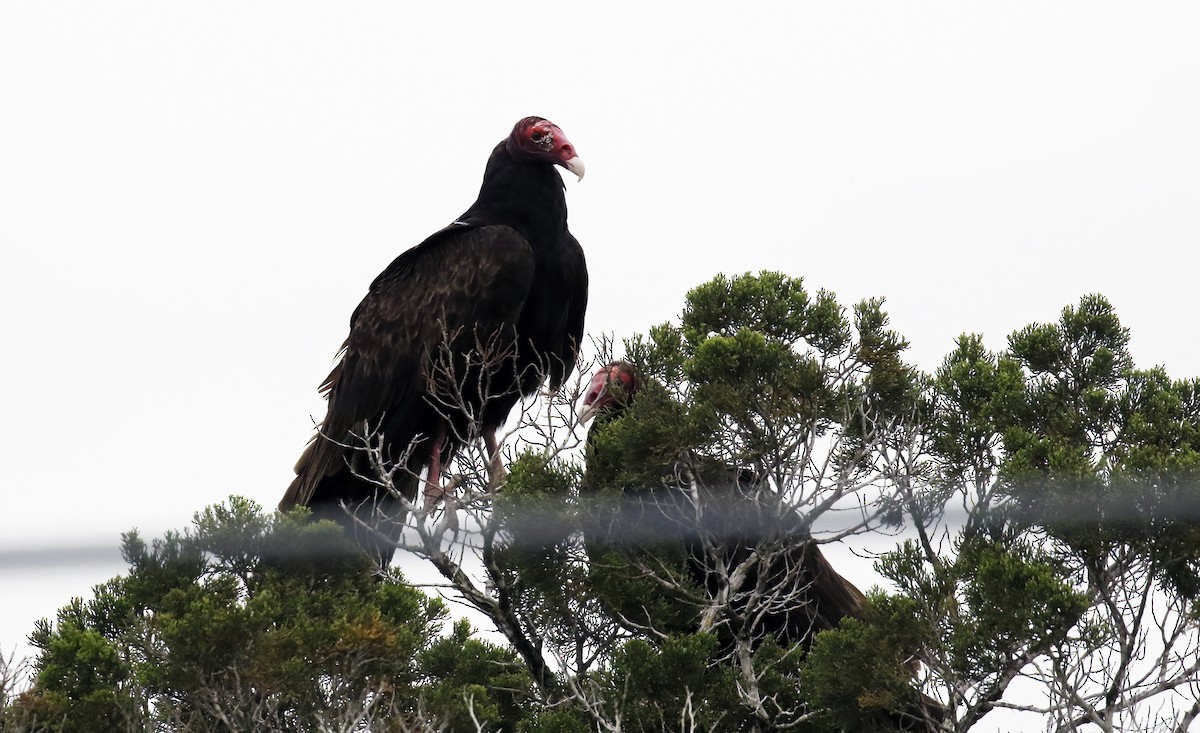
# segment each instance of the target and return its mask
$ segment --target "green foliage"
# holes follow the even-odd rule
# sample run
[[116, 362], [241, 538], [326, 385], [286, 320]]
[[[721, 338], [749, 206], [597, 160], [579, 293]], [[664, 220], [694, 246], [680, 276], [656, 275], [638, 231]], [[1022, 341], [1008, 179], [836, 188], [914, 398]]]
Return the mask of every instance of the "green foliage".
[[756, 276], [733, 276], [719, 275], [709, 282], [695, 288], [687, 295], [687, 305], [682, 319], [684, 332], [689, 343], [698, 343], [711, 336], [732, 336], [744, 330], [755, 331], [774, 341], [791, 344], [813, 332], [808, 318], [809, 298], [800, 281], [777, 272], [764, 272]]
[[687, 411], [686, 406], [671, 395], [660, 382], [649, 382], [643, 386], [620, 420], [607, 422], [601, 415], [589, 435], [586, 482], [580, 489], [589, 494], [604, 492], [611, 497], [619, 496], [628, 486], [654, 488], [666, 485], [675, 480], [674, 463], [688, 458], [690, 447], [704, 435], [705, 425]]
[[[638, 561], [648, 562], [663, 575], [686, 589], [694, 587], [688, 574], [686, 550], [680, 541], [655, 541], [642, 527], [653, 527], [662, 516], [653, 497], [653, 490], [669, 491], [678, 480], [675, 465], [689, 460], [688, 445], [695, 428], [680, 407], [659, 384], [647, 384], [619, 421], [598, 418], [588, 438], [586, 482], [581, 487], [579, 507], [582, 532], [587, 542], [586, 587], [605, 614], [619, 625], [651, 627], [669, 632], [682, 632], [696, 625], [697, 608], [665, 593], [660, 585], [637, 567]], [[644, 507], [634, 503], [645, 499]]]
[[711, 664], [710, 658], [717, 640], [709, 634], [673, 635], [655, 646], [638, 639], [627, 642], [615, 654], [607, 682], [610, 699], [622, 701], [626, 729], [632, 731], [684, 730], [690, 725], [680, 718], [694, 715], [696, 730], [736, 730], [746, 711], [740, 711], [735, 675], [729, 666]]
[[446, 608], [405, 584], [399, 575], [377, 578], [367, 557], [346, 543], [340, 528], [330, 523], [310, 523], [303, 515], [267, 516], [253, 503], [236, 497], [197, 514], [192, 529], [147, 544], [133, 531], [124, 536], [123, 550], [131, 572], [97, 587], [91, 601], [77, 599], [60, 611], [56, 623], [41, 622], [30, 639], [40, 652], [35, 664], [36, 686], [14, 703], [50, 731], [139, 730], [157, 725], [193, 731], [240, 729], [314, 730], [327, 721], [385, 701], [388, 715], [406, 717], [421, 709], [447, 720], [462, 721], [463, 690], [474, 691], [476, 715], [514, 725], [522, 716], [518, 699], [530, 689], [528, 676], [507, 651], [469, 638], [469, 629], [459, 625], [449, 639], [435, 640]]
[[537, 712], [530, 718], [522, 722], [519, 728], [519, 733], [590, 733], [593, 729], [586, 716], [579, 710], [563, 707], [543, 709]]
[[918, 397], [919, 381], [915, 370], [903, 362], [901, 356], [909, 344], [899, 334], [887, 328], [890, 320], [882, 308], [882, 299], [870, 299], [855, 305], [855, 326], [859, 339], [853, 355], [859, 369], [865, 371], [861, 385], [866, 411], [872, 420], [902, 417], [915, 407]]
[[474, 730], [474, 720], [484, 725], [487, 730], [515, 731], [524, 717], [532, 679], [512, 651], [471, 637], [472, 631], [469, 623], [464, 618], [455, 624], [451, 634], [435, 641], [419, 654], [419, 667], [431, 682], [424, 692], [425, 700], [453, 730]]
[[[1032, 324], [1011, 334], [1005, 354], [987, 352], [979, 336], [963, 336], [933, 378], [927, 432], [937, 479], [931, 487], [934, 505], [958, 497], [967, 510], [966, 527], [939, 554], [929, 545], [908, 544], [886, 558], [880, 568], [918, 608], [936, 634], [929, 648], [942, 655], [932, 660], [950, 687], [998, 697], [1008, 679], [1030, 659], [1053, 652], [1053, 666], [1109, 671], [1110, 677], [1093, 673], [1084, 684], [1096, 685], [1093, 700], [1117, 701], [1134, 656], [1119, 664], [1113, 659], [1137, 654], [1139, 627], [1148, 615], [1137, 599], [1154, 598], [1153, 623], [1169, 623], [1169, 608], [1183, 609], [1179, 622], [1187, 624], [1200, 584], [1197, 442], [1200, 424], [1195, 381], [1172, 381], [1162, 369], [1136, 370], [1129, 349], [1130, 335], [1104, 297], [1092, 295], [1063, 310], [1056, 324]], [[1056, 694], [1085, 696], [1081, 688]]]
[[908, 343], [889, 328], [881, 299], [856, 304], [852, 320], [830, 292], [820, 291], [814, 298], [804, 289], [802, 280], [768, 271], [731, 277], [721, 275], [689, 292], [679, 328], [665, 323], [650, 330], [649, 338], [636, 336], [626, 341], [627, 354], [651, 379], [640, 411], [617, 446], [605, 446], [621, 452], [620, 465], [633, 472], [646, 465], [660, 466], [687, 457], [702, 474], [704, 461], [745, 466], [763, 475], [790, 461], [797, 441], [839, 425], [848, 435], [861, 435], [879, 421], [902, 417], [913, 411], [919, 400], [920, 375], [900, 358]]
[[567, 645], [579, 635], [598, 636], [605, 633], [592, 627], [598, 624], [588, 589], [588, 568], [573, 537], [578, 528], [577, 508], [573, 500], [581, 479], [580, 467], [561, 461], [548, 461], [541, 455], [526, 452], [511, 464], [504, 491], [495, 497], [492, 526], [496, 533], [489, 555], [507, 595], [517, 605], [542, 637], [556, 644]]
[[958, 583], [963, 598], [953, 617], [952, 650], [960, 673], [965, 674], [982, 669], [993, 669], [1009, 663], [1026, 648], [1043, 648], [1064, 637], [1079, 620], [1088, 603], [1086, 595], [1076, 592], [1065, 582], [1063, 569], [1045, 554], [1023, 544], [1009, 543], [1005, 546], [981, 540], [970, 540], [960, 545], [951, 573]]
[[66, 732], [104, 730], [121, 730], [126, 722], [139, 720], [145, 717], [132, 677], [132, 671], [122, 658], [120, 648], [96, 630], [80, 626], [75, 620], [88, 614], [77, 598], [65, 611], [64, 617], [75, 617], [64, 622], [59, 634], [50, 636], [42, 626], [34, 634], [34, 643], [44, 650], [38, 664], [39, 694], [26, 694], [20, 702], [31, 719], [43, 721], [62, 720], [57, 730]]
[[980, 335], [964, 334], [957, 340], [955, 349], [944, 361], [931, 380], [932, 406], [929, 417], [932, 451], [939, 459], [939, 482], [941, 487], [950, 491], [966, 486], [981, 490], [990, 484], [1000, 460], [999, 449], [1001, 435], [1012, 414], [1024, 398], [1024, 382], [1019, 363], [1013, 359], [1000, 357], [985, 349]]
[[1065, 307], [1057, 324], [1034, 324], [1011, 334], [1009, 341], [1010, 353], [1028, 372], [1025, 406], [1014, 417], [1008, 438], [1010, 453], [1019, 460], [1021, 451], [1029, 453], [1045, 442], [1052, 444], [1053, 449], [1042, 448], [1040, 455], [1031, 455], [1019, 465], [1034, 470], [1052, 468], [1048, 461], [1056, 451], [1073, 451], [1086, 461], [1089, 450], [1103, 447], [1108, 437], [1108, 428], [1117, 414], [1117, 393], [1131, 369], [1132, 361], [1128, 351], [1129, 333], [1120, 323], [1110, 304], [1102, 296], [1086, 296], [1077, 308]]
[[1128, 346], [1130, 338], [1107, 299], [1094, 294], [1063, 310], [1057, 324], [1033, 324], [1011, 334], [1007, 355], [987, 353], [978, 336], [964, 336], [935, 376], [931, 436], [946, 492], [969, 482], [977, 485], [975, 516], [1006, 516], [1016, 529], [1043, 527], [1078, 553], [1077, 560], [1084, 567], [1098, 563], [1117, 546], [1129, 546], [1152, 558], [1163, 580], [1188, 595], [1200, 590], [1196, 566], [1195, 521], [1200, 498], [1196, 489], [1200, 413], [1195, 380], [1173, 381], [1161, 369], [1135, 370]]
[[907, 542], [882, 558], [877, 566], [882, 574], [897, 585], [913, 619], [913, 628], [924, 629], [925, 638], [909, 648], [939, 649], [940, 663], [960, 677], [994, 674], [1019, 659], [1028, 648], [1044, 648], [1062, 639], [1079, 620], [1088, 603], [1086, 596], [1074, 590], [1067, 581], [1065, 569], [1047, 554], [1019, 541], [997, 542], [980, 537], [963, 537], [956, 545], [949, 562], [934, 567], [927, 563], [917, 543]]
[[894, 720], [917, 707], [920, 697], [911, 684], [913, 650], [925, 647], [931, 636], [931, 630], [912, 599], [873, 593], [868, 617], [861, 619], [845, 618], [838, 628], [818, 634], [800, 674], [800, 691], [822, 722], [837, 730], [872, 731], [894, 729]]
[[1024, 523], [1043, 526], [1077, 552], [1082, 568], [1096, 567], [1116, 546], [1127, 546], [1150, 559], [1162, 581], [1192, 598], [1200, 589], [1195, 522], [1200, 501], [1197, 482], [1200, 459], [1200, 413], [1195, 380], [1174, 381], [1162, 369], [1136, 370], [1128, 350], [1129, 333], [1102, 296], [1086, 296], [1077, 307], [1065, 307], [1058, 324], [1029, 326], [1010, 336], [1010, 351], [1027, 373], [1023, 403], [1008, 414], [1004, 426], [1005, 460], [1002, 471], [1005, 491], [1020, 504]]
[[[680, 543], [662, 542], [632, 547], [597, 549], [589, 546], [589, 562], [588, 589], [606, 614], [619, 625], [636, 629], [654, 629], [662, 633], [682, 633], [697, 627], [699, 609], [680, 595], [685, 593], [696, 594], [695, 583], [688, 573], [686, 551]], [[638, 561], [646, 563], [656, 571], [656, 575], [677, 585], [679, 589], [676, 594], [669, 592], [655, 579], [647, 576], [638, 565]]]
[[504, 491], [495, 498], [492, 520], [506, 538], [518, 540], [496, 553], [497, 560], [506, 568], [521, 568], [523, 581], [533, 586], [560, 585], [563, 579], [560, 571], [570, 564], [568, 541], [575, 523], [569, 498], [580, 481], [579, 467], [561, 462], [548, 462], [540, 456], [527, 452], [511, 464]]

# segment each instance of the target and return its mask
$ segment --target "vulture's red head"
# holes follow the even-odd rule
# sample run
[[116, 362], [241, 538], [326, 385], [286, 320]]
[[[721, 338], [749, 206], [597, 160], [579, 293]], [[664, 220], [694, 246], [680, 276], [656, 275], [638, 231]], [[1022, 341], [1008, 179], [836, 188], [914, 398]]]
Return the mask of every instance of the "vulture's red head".
[[516, 123], [507, 141], [507, 149], [515, 159], [533, 162], [543, 162], [561, 166], [578, 176], [579, 181], [583, 178], [585, 169], [582, 161], [577, 155], [574, 147], [560, 128], [544, 118], [534, 116], [525, 118]]
[[583, 407], [580, 412], [580, 422], [584, 424], [598, 413], [620, 409], [626, 406], [640, 387], [640, 377], [636, 368], [633, 364], [623, 361], [616, 361], [605, 366], [594, 375], [583, 397]]

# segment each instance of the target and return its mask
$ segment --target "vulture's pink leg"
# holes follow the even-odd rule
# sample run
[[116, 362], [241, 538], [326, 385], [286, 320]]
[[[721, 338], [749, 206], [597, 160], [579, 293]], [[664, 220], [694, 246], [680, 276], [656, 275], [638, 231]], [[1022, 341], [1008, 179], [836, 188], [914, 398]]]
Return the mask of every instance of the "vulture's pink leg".
[[439, 431], [431, 445], [429, 458], [424, 496], [424, 508], [426, 512], [431, 511], [436, 505], [442, 501], [445, 491], [441, 482], [443, 468], [441, 458], [446, 440], [446, 434], [444, 426]]
[[495, 429], [488, 429], [483, 432], [483, 438], [489, 458], [489, 475], [488, 488], [492, 491], [498, 490], [506, 478], [506, 472], [501, 458]]

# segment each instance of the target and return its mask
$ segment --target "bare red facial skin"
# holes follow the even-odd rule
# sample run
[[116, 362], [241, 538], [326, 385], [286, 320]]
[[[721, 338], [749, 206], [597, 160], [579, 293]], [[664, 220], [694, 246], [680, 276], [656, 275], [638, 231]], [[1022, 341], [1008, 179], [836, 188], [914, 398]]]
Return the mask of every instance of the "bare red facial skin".
[[553, 137], [553, 145], [550, 154], [555, 156], [557, 163], [565, 165], [570, 160], [577, 157], [575, 149], [561, 129], [554, 125], [551, 125]]
[[584, 396], [583, 402], [584, 406], [590, 408], [593, 414], [618, 401], [624, 402], [633, 392], [636, 387], [636, 380], [633, 374], [621, 365], [611, 365], [599, 371], [592, 379]]
[[596, 411], [601, 409], [612, 401], [612, 397], [608, 392], [607, 388], [609, 383], [610, 370], [605, 369], [599, 372], [593, 376], [586, 391], [583, 400], [584, 407], [589, 407]]
[[542, 118], [528, 117], [517, 123], [508, 142], [510, 151], [531, 159], [542, 160], [566, 167], [567, 162], [577, 157], [577, 152], [562, 130], [551, 122]]

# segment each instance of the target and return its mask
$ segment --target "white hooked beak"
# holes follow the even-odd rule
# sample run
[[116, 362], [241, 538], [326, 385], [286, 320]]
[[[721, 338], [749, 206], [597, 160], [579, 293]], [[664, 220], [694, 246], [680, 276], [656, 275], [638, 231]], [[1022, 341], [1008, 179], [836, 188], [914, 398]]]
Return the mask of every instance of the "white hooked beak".
[[577, 176], [577, 180], [582, 180], [585, 172], [585, 166], [582, 160], [577, 155], [564, 163], [563, 162], [564, 167]]
[[596, 414], [598, 411], [596, 404], [592, 403], [593, 404], [586, 404], [578, 411], [578, 423], [582, 426], [588, 424]]

